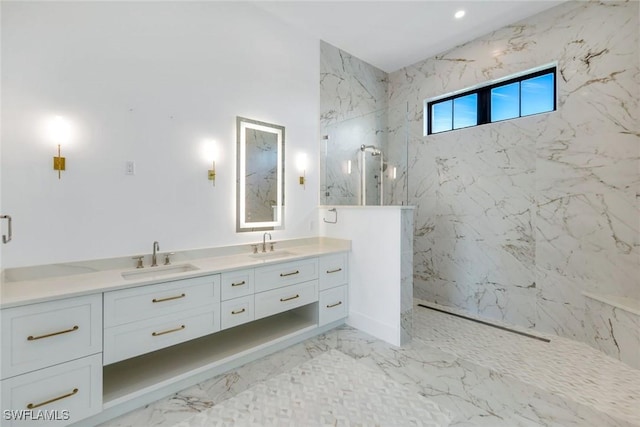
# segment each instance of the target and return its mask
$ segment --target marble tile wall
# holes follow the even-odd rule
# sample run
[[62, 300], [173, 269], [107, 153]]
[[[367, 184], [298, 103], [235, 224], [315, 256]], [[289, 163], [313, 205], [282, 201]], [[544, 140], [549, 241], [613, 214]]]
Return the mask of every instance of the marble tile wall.
[[[389, 105], [408, 104], [409, 174], [409, 204], [416, 205], [414, 257], [415, 296], [475, 314], [580, 340], [600, 348], [600, 337], [591, 327], [599, 310], [587, 309], [583, 292], [604, 293], [640, 299], [640, 164], [638, 2], [569, 2], [389, 75]], [[557, 62], [558, 110], [556, 112], [423, 137], [423, 100], [553, 62]], [[398, 115], [389, 114], [389, 130], [399, 127]]]
[[624, 361], [635, 369], [640, 369], [640, 313], [614, 306], [591, 298], [587, 298], [585, 315], [586, 323], [586, 333], [592, 340], [594, 347], [615, 358]]
[[[362, 205], [361, 173], [362, 169], [366, 171], [364, 204], [371, 205], [388, 204], [402, 192], [394, 191], [401, 179], [391, 180], [387, 153], [388, 140], [390, 133], [395, 139], [397, 134], [403, 135], [402, 131], [388, 129], [388, 86], [387, 73], [325, 42], [321, 42], [321, 74], [320, 78], [321, 102], [321, 135], [329, 139], [321, 139], [321, 202], [325, 205]], [[375, 146], [384, 153], [384, 165], [381, 170], [379, 157], [364, 156], [364, 163], [360, 148], [362, 144]], [[392, 164], [395, 165], [400, 162], [394, 156]], [[351, 161], [351, 173], [348, 173], [348, 161]]]
[[400, 322], [401, 332], [400, 340], [402, 345], [406, 344], [411, 341], [413, 326], [413, 237], [414, 209], [401, 209], [401, 258], [400, 262], [401, 278], [400, 284], [401, 292]]

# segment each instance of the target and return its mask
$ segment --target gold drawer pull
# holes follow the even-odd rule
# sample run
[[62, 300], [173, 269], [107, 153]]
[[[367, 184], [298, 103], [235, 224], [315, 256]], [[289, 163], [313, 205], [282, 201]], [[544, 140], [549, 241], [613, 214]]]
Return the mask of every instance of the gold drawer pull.
[[27, 337], [27, 341], [32, 341], [50, 337], [59, 335], [72, 332], [78, 330], [79, 326], [75, 325], [73, 328], [61, 331], [43, 335], [39, 336], [31, 336]]
[[153, 331], [152, 336], [159, 336], [170, 333], [179, 331], [185, 329], [186, 327], [185, 325], [181, 325], [180, 327], [173, 329], [165, 331], [159, 332], [154, 332]]
[[342, 271], [342, 268], [336, 268], [338, 269], [331, 270], [327, 270], [326, 273], [329, 274], [336, 273]]
[[283, 302], [295, 299], [300, 297], [299, 294], [296, 294], [295, 296], [287, 298], [281, 298], [280, 301]]
[[186, 295], [187, 294], [183, 293], [181, 295], [170, 297], [157, 299], [155, 298], [151, 301], [154, 303], [156, 303], [168, 301], [178, 299], [184, 298]]
[[342, 304], [342, 301], [340, 301], [334, 304], [332, 304], [325, 306], [328, 308], [332, 308], [338, 306]]
[[73, 391], [67, 394], [36, 404], [30, 403], [27, 405], [27, 409], [33, 409], [52, 403], [72, 396], [78, 393], [79, 389], [74, 387]]
[[231, 314], [234, 315], [243, 313], [247, 310], [244, 308], [242, 310], [236, 311], [232, 311]]
[[282, 273], [281, 272], [280, 277], [285, 277], [294, 275], [299, 274], [299, 272], [297, 269], [296, 271], [289, 273]]
[[236, 283], [232, 283], [231, 286], [234, 287], [243, 285], [247, 282], [243, 281], [242, 282]]

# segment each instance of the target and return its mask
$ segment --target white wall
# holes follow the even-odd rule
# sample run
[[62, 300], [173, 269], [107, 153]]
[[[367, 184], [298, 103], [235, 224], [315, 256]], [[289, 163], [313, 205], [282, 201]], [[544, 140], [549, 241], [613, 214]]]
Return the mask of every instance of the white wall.
[[[1, 190], [3, 210], [14, 215], [15, 241], [3, 248], [3, 268], [147, 253], [156, 239], [165, 251], [234, 244], [258, 240], [258, 233], [235, 234], [235, 119], [237, 115], [286, 126], [285, 230], [274, 233], [274, 240], [312, 235], [309, 222], [314, 221], [317, 203], [317, 152], [319, 103], [319, 41], [301, 34], [250, 4], [223, 2], [2, 2], [2, 153]], [[62, 147], [68, 166], [60, 181], [51, 166], [55, 147], [43, 134], [43, 123], [56, 114], [73, 121], [74, 133], [71, 143]], [[202, 142], [208, 138], [216, 140], [220, 151], [215, 189], [206, 178], [208, 166], [201, 154]], [[306, 191], [298, 185], [294, 162], [298, 151], [309, 154]], [[125, 176], [126, 160], [136, 161], [136, 176]]]
[[348, 324], [371, 335], [397, 346], [401, 345], [401, 281], [402, 219], [400, 207], [382, 206], [336, 206], [339, 221], [335, 224], [323, 223], [323, 219], [334, 220], [334, 214], [325, 207], [319, 208], [320, 235], [328, 237], [351, 239], [352, 248], [349, 265], [349, 313]]

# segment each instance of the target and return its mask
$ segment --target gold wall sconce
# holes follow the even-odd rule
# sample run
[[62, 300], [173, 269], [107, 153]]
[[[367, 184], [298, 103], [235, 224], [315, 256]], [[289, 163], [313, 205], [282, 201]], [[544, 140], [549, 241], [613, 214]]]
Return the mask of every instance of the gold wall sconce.
[[61, 146], [59, 143], [57, 146], [58, 149], [57, 156], [53, 157], [53, 169], [57, 171], [58, 171], [58, 178], [61, 179], [61, 171], [64, 171], [66, 168], [66, 158], [61, 156]]
[[300, 153], [297, 157], [297, 168], [300, 174], [299, 179], [299, 185], [302, 185], [306, 190], [306, 170], [307, 164], [308, 162], [306, 153]]
[[57, 156], [53, 156], [53, 170], [58, 171], [58, 178], [61, 179], [61, 171], [66, 170], [66, 158], [61, 156], [61, 144], [69, 142], [71, 134], [71, 125], [67, 120], [60, 116], [56, 116], [50, 121], [49, 131], [50, 137], [57, 146]]
[[213, 186], [215, 186], [216, 171], [215, 168], [215, 161], [212, 161], [212, 168], [208, 170], [208, 180], [209, 180], [213, 182]]
[[203, 156], [206, 162], [210, 165], [210, 169], [207, 170], [207, 177], [209, 181], [211, 181], [213, 186], [215, 187], [216, 173], [217, 146], [214, 140], [204, 140], [202, 147]]

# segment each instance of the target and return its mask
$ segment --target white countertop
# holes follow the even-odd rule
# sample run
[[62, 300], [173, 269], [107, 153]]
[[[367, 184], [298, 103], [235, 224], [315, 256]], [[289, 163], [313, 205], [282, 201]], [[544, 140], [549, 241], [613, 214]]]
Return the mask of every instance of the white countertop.
[[[158, 266], [158, 275], [148, 276], [132, 279], [125, 279], [121, 274], [127, 272], [151, 272], [154, 267], [145, 266], [142, 270], [135, 269], [135, 262], [126, 257], [118, 259], [89, 261], [74, 263], [16, 269], [16, 273], [8, 272], [0, 288], [0, 308], [5, 308], [109, 291], [168, 281], [197, 277], [250, 267], [254, 267], [334, 253], [350, 251], [352, 243], [348, 240], [324, 238], [311, 238], [278, 242], [276, 251], [263, 258], [252, 256], [247, 244], [216, 249], [179, 252], [172, 256], [172, 266], [189, 264], [198, 269], [190, 271], [162, 274], [163, 265]], [[123, 260], [131, 265], [127, 268], [122, 268]], [[272, 256], [279, 253], [288, 252], [282, 256]], [[164, 258], [158, 257], [158, 261], [161, 265]]]

